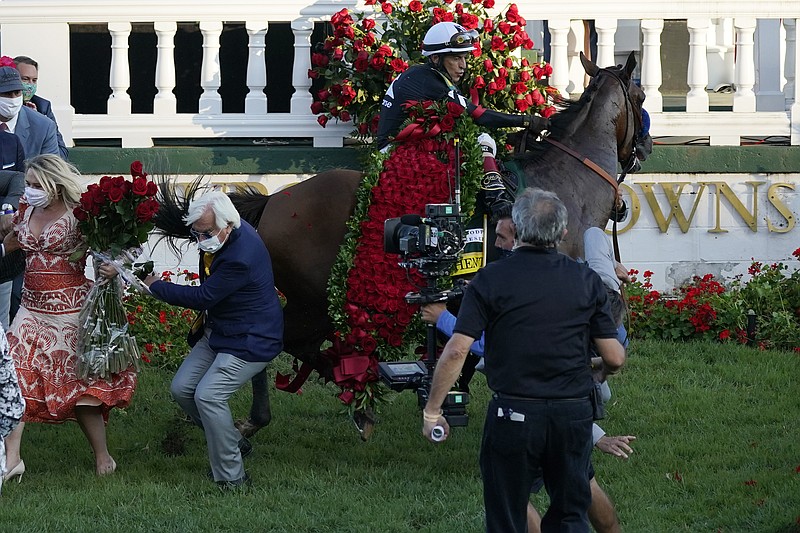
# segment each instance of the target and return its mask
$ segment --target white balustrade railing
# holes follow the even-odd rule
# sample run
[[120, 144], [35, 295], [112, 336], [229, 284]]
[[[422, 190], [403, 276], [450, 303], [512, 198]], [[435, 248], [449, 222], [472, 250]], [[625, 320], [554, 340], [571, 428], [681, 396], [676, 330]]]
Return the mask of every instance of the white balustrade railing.
[[[64, 139], [120, 139], [124, 147], [149, 147], [155, 138], [313, 138], [315, 146], [341, 146], [351, 129], [349, 124], [330, 123], [323, 130], [310, 111], [310, 38], [316, 22], [325, 21], [342, 8], [360, 9], [365, 7], [354, 0], [285, 0], [278, 2], [247, 0], [229, 3], [203, 0], [0, 0], [0, 51], [7, 55], [28, 55], [40, 61], [40, 93], [52, 100]], [[519, 12], [528, 20], [535, 39], [537, 28], [550, 32], [551, 84], [564, 94], [581, 92], [584, 80], [576, 58], [584, 44], [582, 19], [595, 21], [598, 65], [618, 63], [621, 52], [638, 51], [641, 76], [654, 136], [707, 137], [712, 145], [739, 145], [743, 136], [783, 136], [800, 145], [800, 84], [796, 83], [800, 60], [797, 20], [800, 16], [800, 1], [732, 0], [721, 2], [689, 0], [589, 1], [550, 3], [518, 0]], [[79, 114], [71, 106], [70, 25], [106, 25], [110, 40], [109, 94], [106, 114]], [[203, 39], [198, 113], [177, 113], [176, 105], [175, 39], [179, 21], [197, 23]], [[221, 88], [220, 39], [226, 22], [243, 23], [248, 37], [247, 52], [239, 59], [246, 64], [246, 93], [243, 113], [224, 113]], [[152, 24], [157, 39], [153, 113], [131, 113], [130, 78], [136, 75], [128, 59], [132, 24]], [[289, 23], [294, 37], [290, 80], [272, 80], [265, 64], [265, 39], [270, 23]], [[666, 21], [683, 20], [688, 31], [688, 63], [681, 58], [662, 58], [662, 40]], [[665, 71], [684, 70], [688, 87], [680, 99], [685, 102], [685, 111], [666, 108], [662, 85]], [[266, 81], [287, 84], [292, 90], [289, 113], [267, 112]], [[708, 92], [727, 80], [734, 91], [727, 110], [712, 110]], [[98, 52], [98, 56], [78, 59], [95, 63], [108, 54]]]

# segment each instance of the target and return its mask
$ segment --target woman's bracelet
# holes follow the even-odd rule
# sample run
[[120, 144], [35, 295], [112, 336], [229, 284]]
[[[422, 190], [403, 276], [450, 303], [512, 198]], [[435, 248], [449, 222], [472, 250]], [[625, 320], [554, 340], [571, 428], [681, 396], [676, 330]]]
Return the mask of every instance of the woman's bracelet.
[[423, 409], [423, 417], [425, 422], [429, 422], [433, 423], [437, 422], [442, 415], [443, 413], [443, 409], [439, 409], [437, 414], [433, 415], [429, 414], [428, 412]]

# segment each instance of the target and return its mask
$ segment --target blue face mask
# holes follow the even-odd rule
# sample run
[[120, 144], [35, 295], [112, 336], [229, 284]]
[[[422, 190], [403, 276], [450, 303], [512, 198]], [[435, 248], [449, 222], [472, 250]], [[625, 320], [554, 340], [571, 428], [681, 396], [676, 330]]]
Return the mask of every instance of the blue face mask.
[[496, 248], [498, 252], [498, 259], [503, 259], [509, 257], [514, 254], [513, 248], [512, 250], [496, 247]]

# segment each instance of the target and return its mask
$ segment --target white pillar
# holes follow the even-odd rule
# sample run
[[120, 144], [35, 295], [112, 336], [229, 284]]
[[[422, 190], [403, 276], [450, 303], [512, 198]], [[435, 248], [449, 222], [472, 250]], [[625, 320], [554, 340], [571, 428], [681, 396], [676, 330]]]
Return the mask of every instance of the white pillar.
[[569, 69], [568, 70], [568, 79], [567, 92], [571, 94], [577, 93], [579, 94], [583, 91], [585, 73], [579, 58], [579, 53], [584, 50], [585, 34], [584, 22], [581, 19], [570, 20], [570, 30], [567, 36], [567, 53]]
[[615, 34], [617, 30], [617, 18], [608, 18], [604, 19], [595, 19], [595, 28], [598, 36], [597, 43], [597, 58], [593, 58], [597, 65], [602, 68], [615, 65], [615, 56], [614, 52], [615, 44]]
[[550, 85], [559, 91], [562, 96], [567, 97], [569, 96], [567, 89], [569, 82], [569, 71], [567, 47], [568, 41], [568, 34], [570, 27], [570, 20], [565, 18], [563, 19], [548, 19], [548, 28], [551, 36], [550, 43], [551, 48], [550, 59], [550, 65], [552, 66], [553, 72], [550, 78]]
[[[793, 145], [800, 145], [800, 83], [797, 82], [797, 73], [800, 72], [800, 39], [795, 38], [792, 48], [794, 51], [794, 62], [792, 69], [795, 78], [792, 99], [793, 101], [790, 110], [791, 123], [790, 132], [790, 143]], [[793, 19], [795, 29], [799, 19]]]
[[200, 22], [199, 27], [203, 37], [203, 53], [201, 73], [201, 85], [203, 92], [199, 99], [199, 113], [210, 115], [222, 114], [222, 101], [218, 91], [221, 84], [221, 75], [219, 57], [220, 41], [223, 25], [221, 21], [206, 21]]
[[709, 100], [706, 88], [708, 83], [707, 42], [707, 32], [711, 21], [706, 18], [691, 18], [686, 20], [689, 33], [689, 62], [687, 74], [687, 82], [689, 86], [686, 102], [686, 112], [709, 112]]
[[154, 98], [154, 115], [168, 115], [176, 113], [176, 98], [173, 92], [176, 84], [175, 59], [174, 54], [175, 45], [174, 41], [177, 29], [177, 24], [174, 20], [169, 22], [154, 22], [154, 29], [157, 36], [157, 58], [155, 78], [155, 85], [158, 91]]
[[783, 90], [787, 108], [797, 102], [794, 95], [797, 73], [796, 67], [797, 51], [797, 25], [795, 19], [784, 19], [783, 24], [785, 31], [786, 38], [785, 43], [784, 76], [786, 80]]
[[311, 46], [310, 39], [313, 28], [313, 22], [307, 18], [300, 18], [292, 21], [291, 27], [295, 37], [294, 50], [294, 63], [292, 77], [294, 91], [290, 103], [291, 114], [306, 115], [311, 116], [310, 106], [313, 100], [310, 93], [311, 81], [308, 75], [308, 71], [311, 67], [310, 50]]
[[756, 101], [753, 89], [755, 82], [754, 35], [756, 24], [756, 18], [744, 18], [738, 17], [733, 21], [736, 33], [735, 89], [733, 100], [733, 112], [756, 112]]
[[264, 92], [267, 81], [267, 76], [265, 60], [265, 41], [268, 25], [267, 21], [249, 21], [244, 24], [248, 35], [248, 49], [247, 84], [249, 91], [245, 99], [245, 114], [252, 115], [265, 115], [268, 109], [267, 98]]
[[757, 23], [755, 36], [756, 78], [756, 111], [784, 111], [786, 107], [784, 94], [781, 89], [781, 68], [782, 58], [779, 52], [781, 48], [781, 22], [777, 19], [759, 19]]
[[664, 25], [663, 19], [642, 19], [641, 26], [643, 37], [641, 63], [641, 86], [646, 95], [645, 107], [648, 111], [657, 112], [663, 111], [663, 97], [659, 90], [662, 83], [662, 68], [660, 52], [661, 44], [660, 38]]
[[131, 100], [127, 91], [130, 85], [130, 70], [128, 58], [129, 45], [128, 41], [131, 31], [131, 24], [127, 22], [108, 23], [108, 29], [110, 33], [112, 54], [111, 59], [109, 84], [112, 92], [107, 103], [107, 114], [112, 115], [125, 115], [131, 113]]

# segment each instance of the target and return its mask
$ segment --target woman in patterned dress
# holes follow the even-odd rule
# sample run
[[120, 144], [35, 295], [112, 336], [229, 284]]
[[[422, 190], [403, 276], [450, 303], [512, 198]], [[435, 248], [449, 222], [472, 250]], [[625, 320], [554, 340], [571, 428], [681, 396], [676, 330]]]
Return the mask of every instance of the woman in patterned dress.
[[112, 376], [111, 380], [99, 379], [80, 380], [76, 373], [77, 354], [76, 350], [79, 328], [78, 316], [92, 282], [85, 277], [85, 258], [72, 262], [70, 255], [86, 247], [73, 214], [73, 208], [78, 204], [82, 189], [80, 175], [76, 169], [55, 155], [39, 155], [26, 162], [26, 188], [15, 221], [15, 231], [5, 236], [3, 243], [7, 253], [20, 247], [26, 251], [26, 268], [24, 276], [21, 306], [9, 330], [8, 339], [26, 406], [24, 418], [6, 441], [6, 461], [10, 468], [25, 467], [19, 454], [24, 422], [60, 423], [69, 420], [77, 420], [94, 453], [96, 473], [102, 475], [112, 473], [117, 465], [107, 449], [105, 428], [110, 408], [128, 406], [135, 388], [137, 375], [130, 369]]

